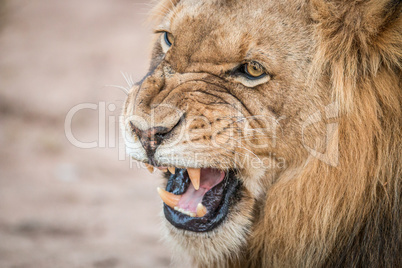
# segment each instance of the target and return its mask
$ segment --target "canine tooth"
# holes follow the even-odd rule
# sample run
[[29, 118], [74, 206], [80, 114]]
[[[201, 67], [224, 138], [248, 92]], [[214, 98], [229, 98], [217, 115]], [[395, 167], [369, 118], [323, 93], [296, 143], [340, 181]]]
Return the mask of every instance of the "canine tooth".
[[201, 169], [199, 168], [188, 168], [187, 171], [190, 179], [195, 189], [198, 190], [200, 185], [200, 177]]
[[147, 168], [150, 173], [153, 173], [154, 169], [155, 168], [151, 165], [145, 163], [146, 168]]
[[205, 206], [200, 203], [199, 202], [196, 209], [196, 213], [197, 217], [203, 217], [207, 212], [207, 210]]
[[194, 217], [196, 216], [196, 213], [191, 212], [189, 216]]
[[175, 174], [175, 168], [173, 167], [168, 167], [168, 169], [171, 174]]
[[167, 205], [172, 208], [177, 207], [179, 201], [181, 197], [181, 195], [175, 195], [162, 189], [163, 188], [158, 187], [157, 189], [158, 193], [163, 201]]

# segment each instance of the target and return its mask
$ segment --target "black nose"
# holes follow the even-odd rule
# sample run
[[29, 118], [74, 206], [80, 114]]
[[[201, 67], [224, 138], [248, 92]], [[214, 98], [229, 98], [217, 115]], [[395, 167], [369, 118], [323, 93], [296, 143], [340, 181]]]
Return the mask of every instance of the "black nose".
[[131, 122], [130, 123], [131, 127], [134, 132], [138, 137], [149, 158], [152, 159], [158, 146], [162, 143], [166, 136], [170, 131], [171, 130], [165, 127], [156, 127], [150, 128], [146, 130], [142, 130], [138, 128]]

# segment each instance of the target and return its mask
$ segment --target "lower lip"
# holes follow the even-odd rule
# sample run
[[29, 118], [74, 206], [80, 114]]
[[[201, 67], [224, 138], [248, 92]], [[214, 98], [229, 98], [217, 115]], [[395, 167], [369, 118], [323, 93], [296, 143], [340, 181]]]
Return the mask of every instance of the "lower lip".
[[[219, 187], [214, 187], [204, 195], [220, 195], [223, 197], [219, 200], [220, 204], [216, 204], [218, 208], [213, 211], [209, 212], [203, 217], [191, 217], [184, 214], [171, 208], [164, 203], [164, 214], [166, 218], [171, 224], [177, 228], [191, 231], [196, 232], [205, 232], [210, 231], [220, 225], [226, 217], [229, 211], [229, 209], [235, 202], [241, 198], [240, 193], [240, 189], [241, 185], [240, 181], [232, 177], [227, 185], [223, 185]], [[223, 181], [220, 184], [228, 183]]]

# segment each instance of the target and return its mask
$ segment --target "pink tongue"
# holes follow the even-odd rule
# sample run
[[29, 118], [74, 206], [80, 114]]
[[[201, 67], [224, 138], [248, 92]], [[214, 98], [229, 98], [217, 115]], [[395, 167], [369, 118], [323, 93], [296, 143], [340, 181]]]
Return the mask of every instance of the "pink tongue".
[[186, 192], [182, 196], [179, 202], [178, 207], [191, 212], [196, 212], [196, 208], [198, 204], [202, 201], [204, 194], [223, 180], [226, 172], [211, 168], [201, 168], [200, 186], [199, 190], [195, 190], [194, 186], [190, 182], [190, 184]]

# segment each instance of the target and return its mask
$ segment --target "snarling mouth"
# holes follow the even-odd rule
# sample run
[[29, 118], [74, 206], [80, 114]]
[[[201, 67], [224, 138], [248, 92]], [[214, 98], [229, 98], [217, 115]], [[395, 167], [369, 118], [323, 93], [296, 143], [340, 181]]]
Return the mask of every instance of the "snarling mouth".
[[212, 230], [222, 223], [228, 214], [230, 208], [236, 201], [240, 199], [240, 190], [241, 184], [235, 175], [235, 171], [224, 171], [213, 168], [201, 168], [196, 169], [192, 168], [183, 169], [175, 168], [169, 168], [169, 172], [166, 172], [168, 179], [166, 190], [158, 188], [158, 192], [164, 203], [164, 214], [166, 218], [171, 224], [177, 228], [197, 232], [204, 232]]

